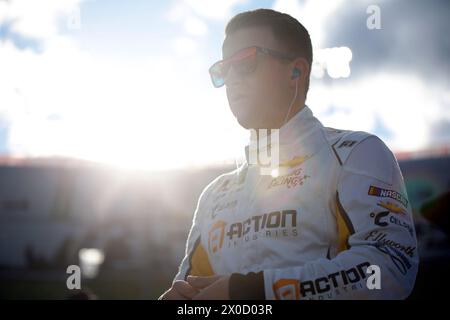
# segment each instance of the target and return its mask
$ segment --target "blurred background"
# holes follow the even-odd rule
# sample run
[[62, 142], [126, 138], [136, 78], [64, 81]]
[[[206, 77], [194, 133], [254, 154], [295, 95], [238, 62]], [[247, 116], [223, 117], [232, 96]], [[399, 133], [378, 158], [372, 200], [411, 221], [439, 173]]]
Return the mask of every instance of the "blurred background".
[[[169, 287], [184, 253], [185, 243], [198, 197], [205, 186], [218, 175], [233, 169], [242, 161], [249, 134], [239, 126], [229, 110], [224, 90], [213, 89], [207, 71], [210, 65], [220, 58], [226, 22], [238, 12], [264, 7], [288, 13], [298, 19], [310, 32], [314, 49], [314, 60], [307, 104], [324, 125], [336, 128], [367, 131], [378, 135], [395, 152], [403, 173], [414, 212], [421, 264], [412, 299], [445, 297], [450, 280], [450, 243], [449, 239], [450, 179], [450, 2], [445, 0], [340, 1], [308, 0], [240, 0], [220, 1], [194, 0], [165, 1], [133, 0], [0, 0], [0, 299], [57, 299], [80, 298], [119, 299], [155, 299]], [[68, 290], [66, 268], [74, 264], [83, 267], [82, 292]]]

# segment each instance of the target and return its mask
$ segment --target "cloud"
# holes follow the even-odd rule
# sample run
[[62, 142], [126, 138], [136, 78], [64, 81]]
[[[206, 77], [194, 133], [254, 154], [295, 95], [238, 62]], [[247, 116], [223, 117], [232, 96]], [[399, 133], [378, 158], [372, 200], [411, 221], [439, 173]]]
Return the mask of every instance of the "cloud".
[[190, 8], [199, 16], [207, 19], [216, 20], [224, 20], [230, 17], [232, 13], [232, 9], [238, 4], [245, 2], [245, 0], [212, 1], [208, 0], [185, 0], [181, 2]]
[[177, 54], [181, 56], [189, 56], [193, 54], [197, 51], [197, 43], [192, 39], [188, 37], [177, 37], [173, 42], [173, 46]]
[[304, 1], [290, 0], [275, 0], [272, 6], [272, 9], [288, 14], [299, 20], [302, 25], [304, 25], [307, 29], [311, 37], [313, 47], [318, 48], [323, 47], [323, 43], [325, 36], [323, 28], [326, 20], [329, 19], [335, 10], [342, 5], [343, 0], [336, 0], [332, 1], [322, 0], [308, 0]]
[[[136, 168], [168, 168], [189, 165], [202, 165], [230, 158], [237, 153], [234, 141], [240, 141], [242, 133], [228, 109], [224, 93], [213, 89], [210, 85], [206, 66], [201, 54], [192, 54], [198, 51], [198, 44], [191, 35], [180, 34], [174, 38], [174, 50], [135, 59], [116, 58], [82, 50], [72, 33], [63, 32], [64, 24], [35, 34], [26, 33], [46, 43], [41, 52], [18, 47], [9, 36], [0, 43], [0, 143], [4, 143], [0, 149], [14, 155], [31, 156], [63, 155], [111, 163]], [[57, 10], [50, 9], [57, 17], [50, 18], [55, 25], [59, 19], [64, 19]], [[23, 19], [17, 12], [17, 18]]]
[[[48, 0], [44, 6], [50, 12], [40, 14], [50, 25], [33, 29], [33, 17], [30, 22], [24, 18], [30, 14], [26, 7], [22, 16], [17, 6], [6, 20], [4, 11], [0, 10], [0, 26], [8, 25], [8, 32], [0, 31], [0, 142], [7, 143], [7, 150], [12, 153], [28, 155], [68, 155], [103, 161], [115, 161], [129, 166], [156, 168], [208, 163], [230, 158], [239, 153], [247, 137], [245, 130], [240, 128], [229, 111], [224, 91], [212, 89], [207, 72], [208, 62], [204, 55], [209, 55], [205, 35], [210, 35], [208, 29], [220, 24], [222, 29], [225, 20], [239, 6], [246, 3], [237, 1], [210, 5], [200, 8], [199, 2], [181, 1], [171, 7], [168, 20], [183, 27], [181, 32], [173, 33], [173, 49], [145, 57], [120, 59], [82, 50], [72, 33], [63, 32], [67, 25], [60, 22], [70, 17], [75, 0], [61, 10], [58, 4], [53, 7]], [[335, 80], [325, 77], [312, 83], [308, 100], [312, 109], [326, 125], [346, 129], [363, 130], [378, 133], [391, 147], [402, 150], [418, 148], [447, 138], [450, 97], [443, 81], [435, 80], [429, 82], [414, 68], [388, 68], [373, 55], [362, 57], [360, 50], [364, 50], [365, 38], [351, 39], [356, 43], [348, 44], [345, 37], [330, 42], [324, 28], [322, 32], [324, 44], [338, 44], [352, 49], [351, 74], [349, 78]], [[318, 21], [329, 27], [329, 17], [340, 11], [340, 7], [322, 9], [312, 1], [301, 3], [277, 0], [274, 5], [297, 8], [319, 32], [321, 26]], [[32, 41], [43, 44], [40, 50], [33, 49]], [[366, 13], [363, 9], [361, 21], [365, 24]], [[376, 67], [370, 70], [372, 56]], [[344, 31], [345, 21], [338, 18]], [[103, 41], [95, 36], [90, 40]]]
[[[414, 150], [442, 143], [450, 143], [450, 136], [448, 122], [450, 118], [450, 101], [449, 97], [450, 79], [450, 39], [447, 35], [450, 31], [450, 24], [447, 16], [450, 8], [449, 1], [439, 0], [428, 2], [416, 0], [386, 1], [382, 0], [348, 1], [340, 1], [336, 2], [308, 0], [302, 2], [291, 0], [276, 0], [273, 5], [273, 9], [291, 14], [309, 30], [313, 44], [316, 63], [324, 59], [325, 48], [342, 47], [350, 47], [352, 54], [350, 65], [350, 77], [345, 79], [332, 79], [329, 70], [328, 75], [316, 65], [307, 103], [326, 125], [343, 129], [363, 130], [377, 134], [394, 150]], [[369, 5], [379, 5], [381, 12], [381, 30], [370, 30], [366, 27], [369, 14], [365, 11]]]
[[196, 36], [202, 36], [207, 34], [208, 30], [206, 23], [199, 19], [194, 17], [187, 17], [184, 23], [184, 27], [187, 33]]
[[441, 137], [435, 135], [443, 133], [435, 130], [435, 124], [445, 119], [450, 120], [450, 113], [444, 109], [439, 95], [430, 94], [429, 90], [415, 74], [391, 73], [385, 71], [348, 81], [337, 82], [333, 86], [319, 85], [311, 86], [308, 103], [324, 125], [341, 129], [359, 130], [377, 134], [381, 138], [395, 151], [403, 151], [421, 149], [446, 141]]
[[448, 144], [450, 140], [450, 119], [449, 118], [445, 119], [437, 120], [430, 129], [431, 129], [431, 132], [430, 132], [434, 139], [436, 143], [441, 144]]
[[[348, 98], [358, 103], [347, 102], [352, 108], [352, 113], [358, 114], [361, 108], [369, 113], [367, 118], [379, 119], [391, 134], [385, 137], [386, 141], [395, 148], [404, 150], [422, 148], [443, 143], [450, 143], [447, 121], [450, 117], [449, 81], [450, 67], [450, 39], [447, 35], [450, 31], [450, 23], [447, 16], [450, 8], [450, 2], [437, 0], [429, 2], [401, 0], [397, 1], [365, 1], [354, 3], [350, 6], [341, 6], [336, 9], [331, 19], [327, 19], [323, 27], [326, 32], [325, 46], [349, 46], [353, 54], [351, 65], [351, 78], [341, 86], [336, 82], [332, 86], [344, 87], [351, 86], [353, 90], [347, 90]], [[379, 5], [381, 16], [381, 30], [369, 30], [366, 25], [368, 15], [365, 10], [369, 4]], [[376, 129], [371, 119], [369, 123], [361, 116], [349, 122], [350, 127], [356, 123], [365, 123], [368, 128]]]
[[0, 25], [5, 24], [9, 24], [10, 33], [15, 34], [20, 34], [21, 36], [36, 39], [47, 39], [58, 34], [58, 20], [64, 17], [69, 18], [71, 13], [79, 7], [81, 0], [63, 0], [59, 1], [49, 0], [32, 1], [28, 0], [15, 0], [13, 1], [0, 1]]
[[210, 1], [208, 0], [183, 0], [172, 3], [172, 6], [169, 10], [167, 17], [170, 22], [175, 23], [180, 22], [182, 25], [185, 32], [192, 36], [203, 36], [208, 34], [208, 25], [217, 22], [224, 24], [227, 19], [231, 18], [234, 9], [237, 5], [241, 5], [248, 0]]
[[[324, 45], [328, 47], [337, 46], [349, 46], [354, 54], [352, 65], [352, 76], [357, 77], [382, 69], [388, 69], [394, 72], [408, 72], [412, 70], [428, 82], [436, 82], [449, 81], [450, 67], [450, 38], [448, 34], [450, 30], [450, 21], [447, 16], [450, 9], [450, 2], [444, 0], [422, 1], [418, 0], [376, 1], [356, 1], [349, 5], [344, 5], [337, 7], [330, 19], [325, 20], [323, 26], [326, 35]], [[366, 21], [369, 16], [366, 12], [368, 4], [374, 4], [379, 6], [381, 15], [381, 30], [369, 30], [366, 25]]]

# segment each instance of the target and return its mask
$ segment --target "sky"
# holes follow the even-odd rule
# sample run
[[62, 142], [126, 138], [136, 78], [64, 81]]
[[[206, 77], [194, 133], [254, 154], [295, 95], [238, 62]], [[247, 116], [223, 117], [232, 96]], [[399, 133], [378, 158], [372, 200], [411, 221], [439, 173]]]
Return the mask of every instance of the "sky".
[[[251, 0], [211, 1], [201, 0], [157, 1], [141, 0], [0, 0], [0, 155], [23, 157], [65, 156], [103, 162], [127, 168], [162, 169], [230, 162], [243, 157], [243, 149], [249, 138], [249, 133], [241, 128], [229, 110], [224, 88], [214, 89], [209, 81], [208, 68], [220, 58], [225, 24], [234, 15], [243, 11], [264, 7], [287, 13], [298, 19], [310, 32], [314, 49], [314, 62], [307, 104], [323, 124], [334, 128], [365, 131], [378, 135], [393, 151], [412, 151], [450, 144], [450, 24], [447, 18], [450, 8], [450, 1], [391, 0], [366, 1], [286, 0], [261, 1]], [[374, 14], [378, 10], [379, 28], [369, 29], [367, 22]]]

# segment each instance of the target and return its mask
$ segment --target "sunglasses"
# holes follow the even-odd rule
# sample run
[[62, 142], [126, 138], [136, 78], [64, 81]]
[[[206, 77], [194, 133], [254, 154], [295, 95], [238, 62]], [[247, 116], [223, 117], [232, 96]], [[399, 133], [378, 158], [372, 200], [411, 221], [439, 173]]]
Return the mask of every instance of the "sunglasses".
[[257, 55], [260, 54], [268, 55], [283, 60], [292, 60], [296, 58], [293, 56], [287, 55], [277, 51], [266, 48], [256, 46], [252, 46], [241, 50], [236, 53], [229, 58], [216, 62], [210, 67], [209, 72], [214, 87], [217, 88], [222, 87], [225, 83], [226, 77], [231, 67], [240, 76], [245, 76], [255, 71], [258, 63]]

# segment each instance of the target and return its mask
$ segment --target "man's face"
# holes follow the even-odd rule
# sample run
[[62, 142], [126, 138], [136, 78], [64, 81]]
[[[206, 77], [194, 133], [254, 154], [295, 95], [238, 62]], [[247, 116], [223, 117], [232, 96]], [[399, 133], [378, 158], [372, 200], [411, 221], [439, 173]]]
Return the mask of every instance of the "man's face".
[[[225, 81], [227, 96], [231, 110], [234, 115], [242, 126], [247, 129], [272, 128], [278, 128], [282, 123], [287, 112], [288, 107], [292, 94], [290, 86], [292, 70], [292, 65], [268, 55], [262, 54], [258, 54], [257, 59], [257, 66], [254, 71], [248, 74], [242, 75], [237, 74], [231, 66]], [[223, 44], [223, 58], [226, 59], [243, 49], [253, 46], [257, 46], [283, 52], [275, 38], [271, 30], [267, 27], [251, 27], [238, 30], [228, 35]]]

